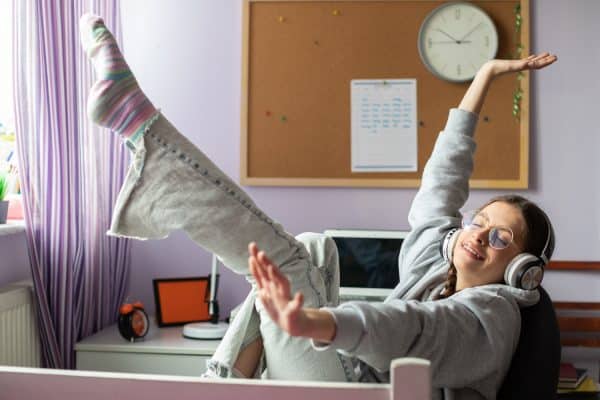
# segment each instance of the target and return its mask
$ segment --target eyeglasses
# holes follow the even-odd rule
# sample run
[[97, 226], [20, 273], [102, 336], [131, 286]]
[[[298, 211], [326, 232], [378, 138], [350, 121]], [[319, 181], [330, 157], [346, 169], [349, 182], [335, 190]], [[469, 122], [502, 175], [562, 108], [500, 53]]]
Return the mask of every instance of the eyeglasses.
[[509, 227], [491, 226], [489, 225], [489, 221], [487, 217], [475, 211], [470, 211], [472, 212], [465, 213], [462, 220], [462, 225], [463, 229], [468, 230], [489, 229], [488, 240], [488, 244], [493, 248], [499, 250], [507, 248], [512, 242], [514, 238], [513, 232]]

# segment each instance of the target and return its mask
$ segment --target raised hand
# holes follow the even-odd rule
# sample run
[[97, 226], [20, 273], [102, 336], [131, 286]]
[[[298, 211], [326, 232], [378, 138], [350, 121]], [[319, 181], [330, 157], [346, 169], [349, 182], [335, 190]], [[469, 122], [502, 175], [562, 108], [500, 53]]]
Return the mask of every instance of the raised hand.
[[491, 72], [493, 76], [497, 76], [511, 72], [518, 72], [526, 70], [536, 70], [544, 68], [552, 64], [557, 61], [557, 56], [546, 52], [538, 54], [533, 54], [526, 58], [515, 60], [492, 60], [486, 63], [482, 68], [486, 68]]
[[272, 262], [263, 251], [260, 251], [255, 243], [249, 244], [249, 267], [252, 274], [256, 280], [259, 290], [258, 295], [270, 317], [276, 322], [278, 326], [293, 336], [304, 336], [307, 332], [309, 323], [306, 313], [303, 309], [303, 297], [301, 293], [296, 293], [292, 299], [289, 281]]
[[504, 74], [512, 72], [519, 72], [527, 70], [535, 70], [542, 69], [556, 62], [558, 56], [545, 52], [518, 60], [492, 60], [485, 63], [479, 70], [464, 96], [458, 107], [460, 109], [472, 112], [476, 114], [480, 112], [489, 87], [492, 81], [497, 77]]

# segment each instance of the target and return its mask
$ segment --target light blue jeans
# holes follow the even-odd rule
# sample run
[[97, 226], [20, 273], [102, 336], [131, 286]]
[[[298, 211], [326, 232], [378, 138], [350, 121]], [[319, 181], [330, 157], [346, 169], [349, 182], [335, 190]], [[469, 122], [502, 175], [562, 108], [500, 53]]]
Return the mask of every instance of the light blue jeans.
[[248, 269], [248, 244], [254, 240], [288, 278], [293, 292], [302, 292], [306, 307], [319, 307], [337, 304], [339, 281], [337, 250], [332, 240], [317, 234], [304, 234], [297, 239], [285, 232], [281, 226], [263, 213], [241, 188], [230, 179], [164, 117], [160, 114], [137, 143], [128, 145], [134, 153], [134, 158], [115, 204], [109, 235], [141, 239], [158, 239], [167, 237], [173, 231], [182, 229], [200, 246], [218, 256], [224, 264], [235, 272], [246, 276], [253, 287], [208, 365], [208, 376], [232, 377], [233, 366], [243, 348], [261, 335], [264, 349], [262, 368], [257, 374], [271, 379], [340, 381], [355, 380], [350, 360], [333, 350], [315, 351], [308, 339], [289, 336], [270, 319], [256, 295], [256, 285]]

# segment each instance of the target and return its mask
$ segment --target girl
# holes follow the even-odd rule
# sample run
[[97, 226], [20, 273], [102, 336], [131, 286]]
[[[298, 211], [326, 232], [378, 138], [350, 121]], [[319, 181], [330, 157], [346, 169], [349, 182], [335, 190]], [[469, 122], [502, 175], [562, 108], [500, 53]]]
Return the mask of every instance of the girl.
[[[553, 250], [552, 228], [540, 209], [518, 197], [495, 199], [463, 222], [463, 231], [452, 231], [461, 224], [459, 210], [466, 200], [474, 150], [473, 131], [486, 91], [493, 78], [503, 73], [543, 68], [557, 59], [547, 53], [521, 60], [488, 62], [478, 74], [457, 110], [453, 109], [424, 172], [422, 186], [413, 203], [409, 218], [413, 232], [405, 240], [400, 257], [400, 283], [386, 302], [380, 304], [350, 303], [337, 307], [337, 252], [333, 241], [321, 235], [306, 234], [294, 239], [259, 209], [248, 196], [158, 112], [139, 87], [110, 32], [99, 17], [84, 14], [80, 22], [82, 45], [94, 64], [98, 78], [88, 97], [88, 114], [93, 121], [119, 133], [133, 154], [133, 161], [117, 200], [108, 234], [141, 239], [163, 238], [176, 229], [183, 229], [197, 244], [218, 255], [226, 266], [246, 277], [253, 287], [208, 366], [207, 376], [322, 380], [385, 381], [392, 358], [415, 355], [431, 360], [433, 385], [460, 398], [493, 398], [507, 369], [519, 335], [519, 306], [537, 302], [537, 292], [522, 289], [522, 275], [506, 277], [514, 286], [502, 284], [507, 265], [524, 251], [536, 261], [539, 255], [546, 263]], [[445, 259], [437, 250], [443, 244]]]

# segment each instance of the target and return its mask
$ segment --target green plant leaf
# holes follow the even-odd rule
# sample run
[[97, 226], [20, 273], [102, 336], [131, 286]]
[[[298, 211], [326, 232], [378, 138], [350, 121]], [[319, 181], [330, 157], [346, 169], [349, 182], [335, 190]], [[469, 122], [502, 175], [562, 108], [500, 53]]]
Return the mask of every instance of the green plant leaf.
[[4, 173], [0, 173], [0, 201], [3, 201], [6, 194], [7, 188], [7, 181], [6, 177]]

